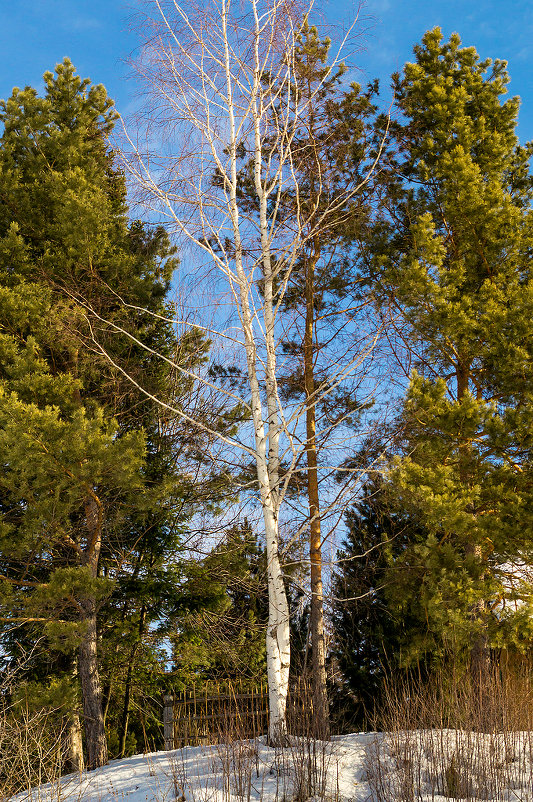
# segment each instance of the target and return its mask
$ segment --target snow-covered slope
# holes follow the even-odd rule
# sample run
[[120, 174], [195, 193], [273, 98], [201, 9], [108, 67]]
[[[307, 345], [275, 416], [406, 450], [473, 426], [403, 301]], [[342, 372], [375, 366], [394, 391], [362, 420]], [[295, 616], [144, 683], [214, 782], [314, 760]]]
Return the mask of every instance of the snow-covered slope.
[[104, 768], [78, 776], [70, 775], [52, 785], [45, 785], [13, 798], [13, 802], [186, 802], [360, 802], [448, 802], [452, 799], [510, 802], [533, 802], [533, 739], [531, 733], [465, 733], [453, 730], [423, 730], [388, 734], [362, 733], [336, 737], [329, 743], [302, 740], [285, 749], [273, 750], [261, 739], [147, 754], [114, 761]]
[[[106, 802], [172, 802], [183, 797], [189, 802], [270, 802], [292, 799], [307, 781], [308, 748], [300, 749], [296, 746], [277, 751], [265, 745], [264, 738], [253, 742], [239, 742], [228, 745], [202, 746], [135, 756], [126, 759], [111, 761], [106, 767], [81, 775], [69, 775], [56, 784], [42, 786], [32, 792], [33, 799], [45, 802]], [[317, 783], [321, 786], [327, 772], [328, 796], [362, 802], [368, 798], [368, 786], [362, 779], [365, 749], [372, 737], [370, 733], [338, 737], [329, 744], [316, 743]], [[13, 801], [30, 800], [30, 794], [21, 793]]]

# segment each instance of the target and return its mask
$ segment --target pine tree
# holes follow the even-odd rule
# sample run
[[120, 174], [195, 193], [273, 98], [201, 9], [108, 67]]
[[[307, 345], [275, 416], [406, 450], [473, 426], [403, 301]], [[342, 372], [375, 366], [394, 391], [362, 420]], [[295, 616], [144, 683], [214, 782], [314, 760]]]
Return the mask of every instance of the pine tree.
[[[161, 310], [170, 271], [168, 240], [161, 230], [150, 233], [139, 223], [127, 224], [124, 179], [115, 168], [105, 140], [116, 117], [104, 88], [79, 79], [67, 60], [45, 76], [46, 95], [41, 99], [33, 89], [16, 90], [2, 106], [3, 135], [0, 143], [0, 447], [4, 468], [0, 482], [2, 591], [6, 638], [16, 623], [33, 639], [44, 632], [51, 648], [70, 654], [77, 647], [89, 768], [106, 763], [107, 753], [99, 672], [97, 614], [114, 588], [115, 567], [132, 543], [127, 522], [135, 514], [142, 519], [161, 504], [161, 491], [147, 483], [147, 453], [156, 449], [157, 416], [143, 396], [137, 394], [95, 349], [92, 339], [95, 327], [106, 341], [117, 365], [125, 364], [157, 391], [168, 390], [166, 372], [140, 348], [136, 350], [99, 322], [98, 313], [123, 324], [125, 315], [117, 294], [152, 311]], [[165, 353], [175, 340], [169, 326], [147, 313], [134, 321], [138, 331]]]
[[[426, 534], [413, 544], [409, 563], [416, 565], [419, 579], [410, 589], [418, 594], [422, 583], [429, 625], [469, 650], [475, 674], [487, 664], [489, 646], [501, 642], [524, 644], [531, 634], [531, 598], [526, 580], [509, 589], [509, 566], [532, 560], [531, 517], [531, 314], [532, 182], [528, 165], [533, 146], [520, 146], [515, 133], [519, 98], [503, 99], [509, 79], [503, 61], [481, 60], [473, 47], [462, 48], [458, 34], [445, 43], [439, 29], [428, 32], [415, 50], [416, 61], [393, 80], [400, 121], [392, 127], [396, 156], [389, 180], [386, 208], [372, 243], [371, 273], [376, 293], [400, 315], [416, 365], [404, 405], [405, 456], [397, 459], [391, 476], [404, 509], [419, 517]], [[518, 600], [523, 604], [517, 609], [507, 603]]]
[[[79, 671], [86, 725], [89, 766], [100, 765], [107, 760], [101, 706], [101, 692], [98, 675], [96, 616], [99, 605], [111, 589], [109, 582], [99, 576], [98, 569], [103, 539], [113, 537], [121, 511], [141, 489], [141, 468], [144, 456], [144, 435], [139, 431], [117, 437], [118, 429], [111, 419], [107, 421], [100, 406], [89, 410], [79, 402], [80, 383], [68, 373], [52, 373], [35, 338], [40, 326], [54, 320], [51, 306], [37, 303], [33, 316], [27, 313], [25, 288], [19, 285], [7, 304], [2, 304], [2, 376], [0, 406], [0, 446], [4, 467], [1, 484], [3, 503], [1, 550], [4, 571], [4, 609], [9, 609], [7, 624], [37, 622], [53, 648], [70, 650], [77, 642]], [[13, 315], [15, 298], [23, 318]], [[33, 332], [24, 337], [25, 327]]]
[[[356, 193], [352, 198], [346, 187], [358, 185], [365, 168], [364, 120], [373, 111], [369, 99], [356, 84], [347, 92], [341, 93], [339, 84], [345, 69], [344, 64], [330, 76], [327, 60], [330, 41], [320, 41], [317, 29], [304, 24], [295, 54], [297, 85], [294, 90], [307, 99], [308, 111], [297, 145], [298, 186], [309, 236], [284, 304], [286, 309], [301, 309], [304, 299], [303, 342], [296, 348], [293, 340], [286, 349], [299, 356], [297, 370], [285, 385], [295, 393], [299, 384], [307, 407], [306, 425], [307, 491], [309, 511], [310, 546], [310, 618], [313, 697], [316, 734], [323, 737], [330, 731], [326, 685], [326, 657], [322, 568], [322, 541], [325, 535], [320, 510], [319, 448], [323, 445], [320, 427], [317, 433], [317, 408], [321, 412], [319, 398], [335, 370], [324, 356], [333, 333], [339, 346], [340, 331], [347, 325], [346, 300], [353, 290], [353, 279], [345, 269], [342, 248], [346, 228], [361, 227], [361, 219], [367, 215], [365, 195]], [[341, 386], [333, 399], [328, 399], [329, 408], [335, 402], [337, 419], [357, 412], [357, 399], [352, 396], [352, 387]], [[349, 200], [320, 225], [318, 221], [334, 194], [341, 188]]]

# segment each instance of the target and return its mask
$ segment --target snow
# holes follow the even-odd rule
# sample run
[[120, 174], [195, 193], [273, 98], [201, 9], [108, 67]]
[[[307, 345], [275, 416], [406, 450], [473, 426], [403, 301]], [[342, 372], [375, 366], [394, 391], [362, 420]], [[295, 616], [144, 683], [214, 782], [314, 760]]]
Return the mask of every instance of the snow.
[[[12, 802], [163, 802], [324, 802], [447, 802], [451, 799], [489, 799], [519, 802], [533, 802], [531, 733], [496, 734], [464, 733], [458, 731], [432, 730], [386, 734], [362, 733], [334, 737], [329, 743], [295, 739], [285, 750], [267, 747], [264, 738], [209, 746], [199, 746], [135, 756], [111, 762], [103, 768], [80, 775], [70, 775], [53, 784], [43, 785], [13, 798]], [[308, 785], [309, 758], [314, 767], [315, 787], [311, 790]], [[405, 795], [406, 777], [412, 789]], [[448, 790], [451, 782], [456, 788], [455, 795]]]

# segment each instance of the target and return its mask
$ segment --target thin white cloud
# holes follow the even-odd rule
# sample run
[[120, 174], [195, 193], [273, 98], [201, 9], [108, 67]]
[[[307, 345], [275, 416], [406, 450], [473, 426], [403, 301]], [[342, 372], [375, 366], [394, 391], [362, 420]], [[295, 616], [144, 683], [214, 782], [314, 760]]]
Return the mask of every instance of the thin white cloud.
[[65, 21], [64, 27], [77, 32], [81, 32], [103, 28], [103, 20], [92, 17], [82, 17], [78, 16], [78, 17], [71, 18]]

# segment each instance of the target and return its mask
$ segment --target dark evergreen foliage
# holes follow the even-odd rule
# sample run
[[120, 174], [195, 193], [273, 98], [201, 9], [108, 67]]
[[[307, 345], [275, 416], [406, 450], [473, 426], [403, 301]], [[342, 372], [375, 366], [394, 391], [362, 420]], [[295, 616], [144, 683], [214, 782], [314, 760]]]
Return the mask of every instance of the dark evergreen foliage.
[[268, 618], [268, 601], [265, 548], [260, 543], [247, 520], [229, 529], [221, 543], [212, 549], [203, 559], [190, 561], [184, 568], [186, 578], [181, 588], [180, 606], [169, 634], [172, 642], [174, 667], [172, 680], [176, 687], [185, 688], [190, 684], [200, 687], [207, 681], [240, 681], [255, 685], [266, 681], [266, 660], [264, 631]]
[[332, 585], [332, 612], [333, 642], [330, 655], [331, 671], [335, 678], [331, 690], [333, 710], [336, 716], [344, 720], [343, 726], [367, 726], [378, 703], [384, 679], [392, 672], [405, 668], [405, 657], [416, 640], [420, 638], [425, 628], [424, 611], [421, 606], [416, 610], [405, 610], [394, 603], [394, 586], [401, 585], [403, 580], [399, 560], [415, 539], [419, 538], [422, 532], [420, 525], [401, 511], [395, 510], [382, 480], [364, 485], [361, 499], [346, 515], [347, 535], [337, 556]]

